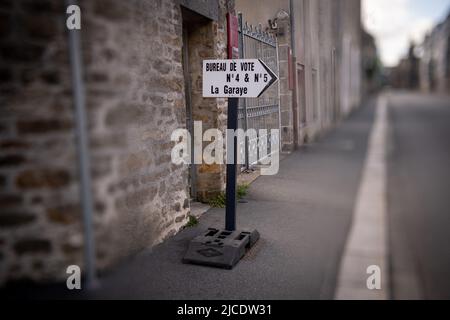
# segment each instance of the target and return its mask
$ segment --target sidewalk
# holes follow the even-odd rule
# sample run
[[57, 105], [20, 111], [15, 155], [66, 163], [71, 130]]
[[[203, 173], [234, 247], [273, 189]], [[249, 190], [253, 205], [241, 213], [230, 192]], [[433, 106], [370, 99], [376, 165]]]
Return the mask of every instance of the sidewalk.
[[90, 294], [90, 298], [181, 299], [333, 299], [340, 260], [350, 226], [354, 203], [365, 158], [368, 138], [373, 120], [373, 106], [371, 105], [356, 111], [336, 129], [330, 132], [316, 143], [295, 152], [281, 162], [279, 174], [275, 176], [261, 176], [251, 185], [247, 203], [239, 203], [237, 211], [238, 228], [255, 228], [261, 233], [261, 239], [232, 271], [200, 266], [182, 264], [181, 260], [191, 239], [209, 227], [222, 227], [224, 223], [224, 209], [213, 208], [203, 215], [196, 227], [186, 229], [152, 250], [145, 251], [101, 278], [101, 288]]

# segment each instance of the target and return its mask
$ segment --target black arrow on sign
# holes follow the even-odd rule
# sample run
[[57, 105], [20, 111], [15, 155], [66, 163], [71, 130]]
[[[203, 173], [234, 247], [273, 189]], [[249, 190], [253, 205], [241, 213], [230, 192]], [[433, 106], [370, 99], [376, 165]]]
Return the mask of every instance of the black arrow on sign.
[[279, 79], [278, 78], [277, 75], [273, 73], [271, 69], [260, 59], [257, 60], [262, 64], [262, 65], [269, 75], [270, 75], [271, 79], [260, 93], [258, 96], [259, 97], [275, 82]]

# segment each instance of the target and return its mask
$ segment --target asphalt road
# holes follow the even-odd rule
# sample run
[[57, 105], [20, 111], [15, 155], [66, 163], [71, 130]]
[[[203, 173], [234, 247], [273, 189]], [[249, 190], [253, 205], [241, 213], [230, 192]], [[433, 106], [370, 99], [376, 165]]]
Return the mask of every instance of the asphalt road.
[[389, 145], [388, 168], [388, 204], [391, 270], [392, 274], [392, 297], [399, 299], [450, 299], [450, 96], [434, 96], [403, 92], [391, 92], [389, 99]]

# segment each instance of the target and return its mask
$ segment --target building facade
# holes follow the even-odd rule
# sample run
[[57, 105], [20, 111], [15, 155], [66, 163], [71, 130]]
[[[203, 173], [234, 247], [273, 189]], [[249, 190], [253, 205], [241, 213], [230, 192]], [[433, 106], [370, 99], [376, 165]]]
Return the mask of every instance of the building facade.
[[419, 59], [416, 55], [415, 50], [416, 46], [412, 43], [411, 43], [408, 51], [408, 55], [400, 60], [397, 66], [393, 67], [389, 71], [389, 83], [395, 88], [414, 90], [419, 89]]
[[426, 37], [421, 47], [421, 56], [419, 69], [420, 75], [420, 89], [426, 92], [450, 93], [450, 13], [446, 19], [435, 27]]
[[244, 18], [250, 23], [255, 24], [261, 23], [264, 29], [271, 31], [275, 27], [278, 41], [280, 77], [281, 141], [283, 151], [289, 152], [306, 142], [310, 141], [336, 123], [360, 103], [362, 90], [361, 85], [361, 22], [359, 13], [361, 9], [359, 0], [321, 0], [317, 1], [305, 0], [283, 0], [275, 1], [265, 0], [259, 1], [257, 7], [251, 0], [236, 0], [236, 10], [243, 13]]
[[366, 31], [362, 29], [362, 44], [361, 42], [362, 50], [362, 94], [367, 95], [375, 93], [381, 88], [383, 80], [382, 77], [382, 66], [378, 54], [378, 50], [375, 41], [374, 37]]
[[[202, 59], [227, 59], [227, 14], [241, 12], [245, 21], [256, 26], [269, 45], [275, 40], [279, 85], [272, 90], [277, 91], [279, 115], [274, 124], [281, 129], [281, 149], [288, 152], [313, 139], [359, 105], [361, 98], [360, 4], [358, 0], [329, 0], [259, 1], [256, 7], [254, 1], [200, 0], [82, 0], [78, 2], [81, 11], [81, 45], [83, 80], [88, 123], [86, 127], [90, 151], [96, 268], [102, 270], [115, 265], [120, 260], [159, 243], [184, 227], [189, 219], [191, 200], [207, 201], [224, 190], [225, 166], [221, 164], [176, 165], [171, 162], [171, 151], [176, 141], [171, 141], [172, 131], [181, 128], [192, 130], [193, 121], [201, 121], [203, 129], [216, 128], [223, 132], [226, 126], [227, 100], [202, 98]], [[22, 279], [49, 281], [65, 279], [67, 265], [83, 265], [84, 234], [80, 196], [80, 184], [72, 73], [64, 2], [59, 0], [15, 0], [0, 3], [0, 283]]]

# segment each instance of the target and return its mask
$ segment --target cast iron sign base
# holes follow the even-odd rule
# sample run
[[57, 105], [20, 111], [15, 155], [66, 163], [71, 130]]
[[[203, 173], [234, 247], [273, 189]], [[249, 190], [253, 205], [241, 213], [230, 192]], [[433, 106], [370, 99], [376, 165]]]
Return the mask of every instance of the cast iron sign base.
[[245, 231], [229, 231], [210, 228], [202, 235], [198, 236], [191, 241], [188, 250], [183, 259], [183, 263], [203, 265], [227, 269], [232, 269], [252, 246], [256, 243], [259, 238], [259, 234], [257, 230]]

